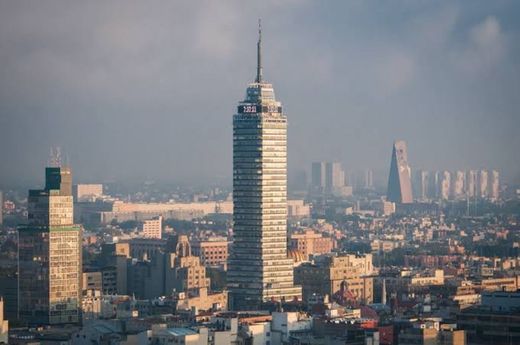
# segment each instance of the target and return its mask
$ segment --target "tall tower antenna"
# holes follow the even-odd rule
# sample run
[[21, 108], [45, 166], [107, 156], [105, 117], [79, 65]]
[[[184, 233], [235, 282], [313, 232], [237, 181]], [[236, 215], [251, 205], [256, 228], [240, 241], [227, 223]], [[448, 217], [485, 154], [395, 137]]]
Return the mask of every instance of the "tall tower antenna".
[[257, 83], [261, 83], [262, 81], [262, 73], [261, 52], [262, 32], [261, 22], [261, 18], [258, 21], [258, 32], [259, 36], [257, 46], [257, 74], [255, 82]]

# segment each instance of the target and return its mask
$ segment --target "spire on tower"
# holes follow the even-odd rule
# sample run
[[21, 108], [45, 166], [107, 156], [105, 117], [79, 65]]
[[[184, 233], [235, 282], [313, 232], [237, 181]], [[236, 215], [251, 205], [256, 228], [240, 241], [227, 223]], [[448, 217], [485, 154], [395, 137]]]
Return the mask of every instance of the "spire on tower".
[[262, 36], [261, 19], [259, 19], [258, 22], [258, 30], [259, 36], [257, 46], [257, 74], [255, 82], [257, 83], [261, 83], [262, 81], [262, 73], [261, 54], [261, 42]]

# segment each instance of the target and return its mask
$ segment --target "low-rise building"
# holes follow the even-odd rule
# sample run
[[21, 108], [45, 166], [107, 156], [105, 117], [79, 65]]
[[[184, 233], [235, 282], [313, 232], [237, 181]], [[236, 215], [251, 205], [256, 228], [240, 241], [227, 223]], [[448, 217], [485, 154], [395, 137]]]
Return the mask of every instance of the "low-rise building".
[[146, 238], [162, 239], [162, 216], [158, 216], [148, 220], [145, 220], [142, 225], [142, 236]]
[[316, 293], [323, 295], [333, 295], [340, 292], [348, 292], [354, 299], [368, 303], [373, 303], [373, 279], [371, 276], [374, 272], [371, 254], [360, 255], [354, 254], [339, 254], [335, 253], [318, 256], [314, 258], [314, 263], [305, 263], [295, 268], [295, 284], [302, 285], [303, 297], [306, 300], [311, 297]]
[[203, 265], [216, 267], [214, 266], [223, 267], [225, 270], [227, 267], [227, 263], [229, 252], [229, 244], [231, 243], [224, 238], [218, 238], [214, 240], [200, 241], [195, 241], [192, 246], [193, 255], [199, 257]]
[[334, 239], [330, 237], [326, 237], [319, 233], [318, 233], [311, 229], [307, 229], [302, 233], [294, 233], [290, 235], [289, 245], [291, 249], [295, 249], [304, 254], [307, 259], [311, 255], [317, 255], [329, 253], [334, 249]]

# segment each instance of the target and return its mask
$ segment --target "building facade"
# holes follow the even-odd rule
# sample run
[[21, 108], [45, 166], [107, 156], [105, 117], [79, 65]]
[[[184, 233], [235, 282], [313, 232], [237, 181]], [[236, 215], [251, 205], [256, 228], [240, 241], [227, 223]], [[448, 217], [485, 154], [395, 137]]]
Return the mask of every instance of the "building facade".
[[155, 217], [152, 219], [146, 220], [143, 222], [142, 229], [142, 233], [143, 237], [148, 238], [162, 239], [162, 216], [157, 216], [159, 217]]
[[293, 260], [287, 257], [287, 117], [283, 113], [281, 103], [276, 100], [273, 87], [262, 79], [261, 55], [261, 35], [257, 44], [258, 53], [257, 75], [255, 81], [248, 86], [245, 100], [239, 104], [237, 113], [233, 118], [233, 191], [234, 213], [233, 244], [228, 266], [227, 278], [231, 309], [256, 309], [264, 302], [272, 300], [290, 300], [301, 297], [301, 289], [293, 285]]
[[19, 228], [19, 318], [31, 324], [53, 324], [76, 323], [80, 321], [82, 261], [81, 246], [81, 227], [73, 224], [73, 213], [72, 180], [70, 169], [65, 167], [47, 167], [45, 188], [41, 190], [30, 190], [28, 201], [28, 225]]
[[402, 140], [394, 141], [391, 162], [388, 185], [387, 197], [388, 201], [405, 204], [413, 202], [412, 188], [411, 183], [411, 170], [408, 162], [406, 142]]
[[374, 272], [371, 254], [360, 255], [359, 254], [331, 254], [319, 256], [315, 258], [314, 263], [305, 263], [295, 268], [295, 282], [302, 285], [304, 299], [309, 299], [315, 293], [332, 296], [338, 294], [343, 290], [348, 291], [349, 294], [358, 301], [368, 303], [373, 303], [373, 280], [372, 276]]

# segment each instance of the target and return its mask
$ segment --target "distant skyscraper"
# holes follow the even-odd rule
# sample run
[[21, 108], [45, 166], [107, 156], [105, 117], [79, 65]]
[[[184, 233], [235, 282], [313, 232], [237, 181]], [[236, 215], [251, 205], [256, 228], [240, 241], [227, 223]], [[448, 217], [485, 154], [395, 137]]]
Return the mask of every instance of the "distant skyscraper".
[[312, 162], [311, 181], [311, 190], [315, 193], [323, 193], [325, 189], [326, 181], [326, 163], [324, 162], [314, 162], [313, 164]]
[[400, 140], [394, 142], [389, 176], [387, 197], [388, 201], [399, 203], [412, 203], [413, 201], [411, 182], [411, 170], [408, 164], [407, 150], [405, 141]]
[[478, 174], [476, 170], [469, 170], [467, 173], [467, 180], [466, 193], [467, 197], [473, 198], [473, 197], [477, 196], [477, 192]]
[[499, 199], [500, 189], [499, 173], [497, 170], [493, 170], [491, 173], [489, 186], [490, 184], [490, 198], [494, 201], [498, 200]]
[[488, 182], [489, 184], [489, 178], [488, 171], [486, 170], [480, 170], [479, 172], [478, 179], [479, 183], [478, 184], [478, 196], [481, 198], [488, 198], [489, 194], [489, 187]]
[[345, 174], [342, 168], [341, 163], [337, 162], [327, 162], [325, 172], [326, 170], [325, 188], [328, 193], [333, 193], [337, 190], [345, 186]]
[[261, 34], [258, 43], [258, 60], [256, 81], [248, 85], [245, 100], [239, 103], [237, 114], [233, 118], [233, 190], [234, 212], [233, 243], [228, 268], [227, 279], [231, 309], [237, 310], [258, 309], [263, 302], [273, 300], [290, 300], [301, 297], [301, 288], [293, 285], [293, 260], [287, 256], [287, 117], [283, 114], [281, 103], [276, 101], [272, 85], [262, 80], [261, 51]]
[[448, 200], [450, 198], [451, 182], [451, 173], [448, 171], [443, 171], [442, 175], [441, 176], [440, 189], [441, 187], [440, 194], [440, 198], [444, 200]]
[[69, 168], [63, 167], [47, 167], [46, 172], [45, 188], [41, 190], [30, 190], [28, 200], [28, 225], [19, 228], [19, 318], [31, 324], [53, 324], [76, 323], [80, 321], [79, 317], [81, 294], [82, 257], [81, 252], [81, 227], [73, 224], [73, 205], [71, 172]]
[[364, 187], [367, 189], [373, 189], [374, 185], [373, 180], [373, 170], [369, 169], [368, 168], [365, 172]]
[[430, 175], [429, 171], [423, 170], [419, 170], [415, 175], [415, 185], [413, 189], [415, 191], [415, 195], [416, 199], [424, 201], [431, 197], [430, 194]]
[[466, 177], [466, 173], [465, 175], [464, 171], [456, 171], [455, 175], [455, 179], [453, 182], [453, 194], [456, 199], [460, 199], [465, 197]]

